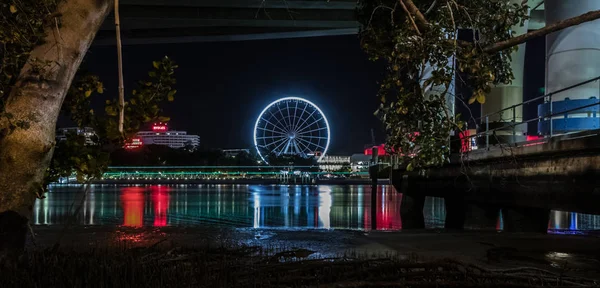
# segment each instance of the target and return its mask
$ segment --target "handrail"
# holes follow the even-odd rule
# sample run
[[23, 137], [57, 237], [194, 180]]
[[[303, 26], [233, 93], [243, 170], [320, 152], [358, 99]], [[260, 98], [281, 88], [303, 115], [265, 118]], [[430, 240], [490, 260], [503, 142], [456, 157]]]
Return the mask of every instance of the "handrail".
[[547, 97], [550, 97], [555, 94], [561, 93], [580, 86], [591, 83], [595, 81], [600, 80], [600, 76], [578, 83], [558, 90], [557, 90], [544, 95], [533, 98], [511, 106], [485, 115], [478, 118], [475, 118], [475, 120], [481, 120], [493, 115], [498, 114], [505, 111], [534, 102]]
[[[600, 105], [600, 94], [594, 103], [575, 107], [565, 111], [555, 112], [552, 111], [552, 95], [567, 91], [574, 88], [600, 80], [600, 76], [593, 78], [552, 92], [551, 92], [542, 96], [536, 97], [494, 112], [478, 118], [472, 118], [477, 126], [480, 120], [485, 119], [485, 131], [481, 132], [463, 138], [452, 140], [455, 141], [463, 141], [478, 137], [486, 136], [486, 149], [489, 149], [490, 143], [489, 138], [490, 134], [500, 130], [505, 130], [512, 128], [513, 130], [513, 136], [516, 136], [515, 129], [517, 125], [525, 125], [532, 122], [545, 119], [549, 119], [550, 123], [550, 138], [554, 137], [553, 130], [552, 118], [556, 116], [563, 115], [583, 109]], [[516, 123], [515, 108], [527, 104], [549, 97], [550, 109], [549, 114], [543, 115], [539, 115], [536, 117]], [[489, 129], [489, 117], [511, 109], [513, 110], [513, 118], [511, 122], [505, 122], [506, 124], [500, 127]], [[599, 87], [599, 94], [600, 92], [600, 85]]]
[[[522, 122], [509, 124], [508, 125], [496, 128], [483, 132], [478, 133], [473, 135], [469, 135], [466, 139], [472, 138], [489, 134], [490, 132], [494, 132], [499, 130], [503, 130], [507, 128], [510, 128], [525, 124], [545, 118], [551, 118], [555, 116], [561, 115], [576, 111], [582, 109], [586, 108], [600, 105], [600, 98], [597, 103], [585, 105], [564, 111], [547, 115], [541, 116], [527, 120]], [[457, 140], [461, 140], [463, 139], [459, 139]]]

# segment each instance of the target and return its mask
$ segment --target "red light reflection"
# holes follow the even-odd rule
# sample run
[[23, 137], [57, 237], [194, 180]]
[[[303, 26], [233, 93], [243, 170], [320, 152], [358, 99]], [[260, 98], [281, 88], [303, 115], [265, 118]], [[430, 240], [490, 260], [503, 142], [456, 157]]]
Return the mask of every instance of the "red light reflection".
[[163, 227], [167, 225], [167, 213], [169, 205], [169, 196], [170, 188], [164, 186], [156, 185], [151, 187], [151, 197], [153, 205], [154, 215], [154, 221], [153, 226], [158, 227]]
[[143, 222], [144, 194], [144, 189], [139, 187], [126, 187], [122, 189], [121, 198], [124, 215], [124, 221], [123, 225], [131, 227], [139, 227], [143, 226]]
[[[402, 224], [400, 211], [400, 207], [402, 198], [402, 194], [398, 193], [393, 189], [388, 188], [384, 191], [380, 185], [377, 192], [376, 213], [376, 230], [402, 230]], [[363, 221], [365, 230], [371, 229], [371, 208], [369, 204], [364, 210]], [[363, 195], [365, 203], [370, 203], [370, 193], [364, 193]]]

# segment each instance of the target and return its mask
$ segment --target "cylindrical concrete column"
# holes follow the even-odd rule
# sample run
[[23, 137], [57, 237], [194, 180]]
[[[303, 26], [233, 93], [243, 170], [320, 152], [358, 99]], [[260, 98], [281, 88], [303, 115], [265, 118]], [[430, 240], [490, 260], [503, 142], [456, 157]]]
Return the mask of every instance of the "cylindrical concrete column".
[[[551, 93], [594, 78], [600, 76], [600, 19], [557, 31], [546, 36], [546, 94]], [[552, 94], [552, 112], [557, 113], [597, 102], [600, 87], [599, 82], [595, 81], [560, 93]], [[578, 16], [587, 12], [600, 9], [600, 0], [579, 0], [575, 1], [553, 0], [545, 0], [545, 7], [546, 24], [550, 25], [569, 18]], [[566, 115], [559, 115], [553, 118], [552, 131], [556, 134], [583, 130], [598, 129], [598, 107], [592, 107]], [[550, 134], [550, 120], [539, 122], [538, 129], [541, 134]], [[550, 104], [539, 105], [538, 110], [539, 116], [545, 116], [550, 114]]]
[[[481, 105], [481, 112], [482, 116], [494, 113], [501, 110], [523, 102], [523, 81], [526, 43], [524, 43], [518, 46], [518, 50], [511, 54], [511, 67], [514, 77], [512, 83], [507, 85], [501, 84], [493, 87], [491, 91], [486, 98], [486, 103]], [[510, 122], [521, 123], [523, 120], [523, 106], [515, 107], [515, 112], [511, 109], [505, 111], [499, 114], [494, 114], [489, 116], [489, 122], [496, 122], [490, 125], [490, 129], [500, 127]], [[506, 131], [497, 131], [495, 135], [502, 136], [511, 136], [505, 137], [507, 142], [516, 142], [524, 140], [523, 136], [527, 131], [527, 124], [516, 126], [515, 131], [517, 137], [513, 137], [513, 131], [512, 127], [507, 128]], [[515, 33], [514, 37], [527, 33], [529, 21], [525, 21], [524, 26], [516, 25], [511, 28]], [[520, 4], [522, 0], [511, 0], [511, 4]]]

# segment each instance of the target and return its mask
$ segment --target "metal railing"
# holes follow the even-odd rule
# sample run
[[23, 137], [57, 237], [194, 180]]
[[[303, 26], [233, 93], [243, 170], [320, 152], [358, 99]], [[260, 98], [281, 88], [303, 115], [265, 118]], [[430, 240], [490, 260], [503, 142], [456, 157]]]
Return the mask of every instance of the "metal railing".
[[[545, 135], [547, 139], [563, 134], [554, 134], [553, 118], [560, 115], [564, 115], [584, 109], [596, 106], [600, 107], [600, 76], [575, 84], [523, 102], [502, 109], [485, 115], [481, 117], [473, 119], [477, 128], [480, 124], [485, 126], [485, 131], [480, 132], [458, 140], [463, 141], [470, 141], [474, 138], [485, 137], [485, 149], [489, 150], [490, 146], [490, 135], [494, 135], [496, 131], [505, 131], [512, 128], [513, 142], [516, 137], [516, 127], [522, 125], [527, 125], [532, 122], [537, 121], [543, 121], [548, 119], [549, 125], [549, 135]], [[598, 91], [598, 95], [595, 95], [596, 98], [594, 103], [575, 107], [573, 108], [557, 112], [553, 112], [553, 96], [560, 93], [565, 92], [570, 90], [599, 80]], [[538, 102], [542, 100], [542, 104], [549, 104], [549, 109], [547, 114], [535, 117], [519, 122], [517, 122], [516, 111], [518, 107], [523, 107], [528, 104]], [[508, 122], [499, 122], [504, 124], [500, 127], [490, 129], [490, 118], [497, 115], [501, 115], [506, 111], [512, 111], [512, 120]]]

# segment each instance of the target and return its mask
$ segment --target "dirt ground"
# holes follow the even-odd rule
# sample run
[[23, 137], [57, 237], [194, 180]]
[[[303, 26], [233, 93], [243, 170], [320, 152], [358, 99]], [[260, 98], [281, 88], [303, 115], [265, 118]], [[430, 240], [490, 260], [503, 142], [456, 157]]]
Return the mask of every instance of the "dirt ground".
[[247, 246], [260, 247], [276, 252], [303, 249], [310, 252], [306, 259], [333, 258], [347, 256], [372, 258], [391, 257], [424, 261], [451, 259], [491, 269], [500, 269], [520, 267], [534, 267], [563, 274], [596, 279], [600, 279], [600, 237], [587, 235], [552, 235], [471, 231], [457, 232], [431, 231], [371, 232], [335, 230], [311, 230], [257, 229], [210, 226], [202, 228], [165, 227], [161, 228], [93, 227], [74, 227], [63, 234], [62, 228], [41, 226], [34, 226], [35, 239], [30, 243], [29, 247], [38, 249], [54, 245], [61, 236], [61, 247], [75, 250], [116, 246], [123, 247], [147, 247], [155, 244], [186, 247], [190, 248]]

